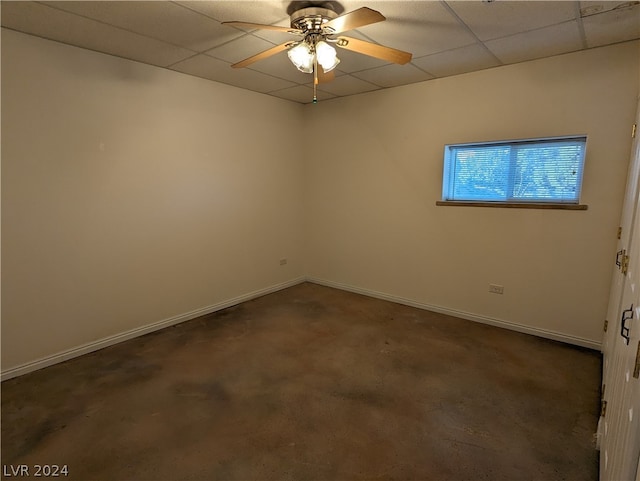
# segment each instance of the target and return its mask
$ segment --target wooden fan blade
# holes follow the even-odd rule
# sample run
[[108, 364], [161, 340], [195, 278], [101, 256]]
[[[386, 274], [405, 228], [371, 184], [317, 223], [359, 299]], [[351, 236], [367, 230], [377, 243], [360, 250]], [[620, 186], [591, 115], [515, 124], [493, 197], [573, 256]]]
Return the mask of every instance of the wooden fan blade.
[[336, 34], [385, 20], [385, 17], [379, 12], [366, 7], [363, 7], [338, 17], [322, 25], [323, 30], [328, 30], [332, 34]]
[[264, 59], [288, 49], [296, 43], [294, 42], [288, 42], [275, 46], [267, 50], [250, 57], [230, 66], [236, 68], [242, 68], [247, 66], [257, 61]]
[[222, 22], [222, 24], [227, 25], [244, 28], [257, 29], [261, 29], [279, 31], [287, 33], [296, 34], [303, 34], [303, 31], [295, 28], [288, 27], [284, 27], [268, 25], [236, 21], [228, 21], [226, 22]]
[[322, 68], [318, 68], [318, 82], [321, 83], [328, 83], [334, 80], [335, 78], [335, 74], [333, 70], [330, 71], [325, 73]]
[[411, 60], [412, 54], [407, 52], [380, 45], [360, 40], [354, 38], [340, 36], [336, 44], [338, 47], [358, 53], [377, 58], [398, 64], [406, 64]]

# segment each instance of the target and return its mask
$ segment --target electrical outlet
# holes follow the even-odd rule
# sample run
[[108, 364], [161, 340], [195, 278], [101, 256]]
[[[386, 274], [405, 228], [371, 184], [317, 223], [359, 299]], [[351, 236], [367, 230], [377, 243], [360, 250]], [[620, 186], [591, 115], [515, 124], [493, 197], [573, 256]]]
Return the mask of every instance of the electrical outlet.
[[499, 294], [503, 294], [504, 292], [504, 286], [500, 285], [493, 284], [489, 284], [489, 291], [490, 293]]
[[280, 258], [279, 264], [282, 266], [287, 264], [287, 260], [286, 258], [282, 258], [281, 260]]

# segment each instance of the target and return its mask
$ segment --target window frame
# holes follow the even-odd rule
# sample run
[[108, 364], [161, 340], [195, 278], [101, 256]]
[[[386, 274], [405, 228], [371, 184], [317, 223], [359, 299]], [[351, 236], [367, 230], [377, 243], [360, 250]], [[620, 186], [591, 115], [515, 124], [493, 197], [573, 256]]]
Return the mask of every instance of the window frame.
[[[444, 146], [444, 155], [442, 181], [442, 195], [441, 200], [437, 201], [435, 205], [467, 206], [553, 209], [586, 210], [588, 206], [580, 203], [582, 192], [587, 145], [587, 135], [569, 135], [563, 136], [506, 140], [496, 141], [448, 144]], [[478, 148], [500, 146], [511, 146], [555, 144], [563, 142], [577, 142], [583, 144], [582, 153], [576, 186], [578, 191], [575, 199], [563, 199], [559, 198], [546, 200], [540, 197], [532, 198], [513, 197], [512, 173], [516, 162], [515, 156], [511, 155], [506, 181], [507, 185], [507, 191], [504, 199], [487, 198], [469, 199], [453, 199], [452, 193], [455, 180], [455, 150], [461, 148]]]

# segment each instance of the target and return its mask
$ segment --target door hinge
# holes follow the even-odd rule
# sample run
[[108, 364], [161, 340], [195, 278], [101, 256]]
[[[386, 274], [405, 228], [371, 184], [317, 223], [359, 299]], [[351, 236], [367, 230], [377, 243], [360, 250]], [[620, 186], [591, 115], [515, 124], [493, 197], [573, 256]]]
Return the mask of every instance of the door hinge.
[[625, 254], [624, 254], [622, 260], [622, 262], [621, 271], [623, 275], [626, 275], [628, 271], [629, 263], [629, 255]]
[[608, 326], [608, 321], [606, 318], [604, 321], [604, 332], [607, 332]]
[[622, 231], [622, 226], [619, 226], [618, 228], [617, 235], [617, 239], [621, 239]]
[[637, 129], [637, 124], [634, 123], [632, 127], [632, 138], [635, 138]]
[[622, 249], [616, 253], [616, 259], [615, 263], [621, 271], [623, 275], [627, 275], [626, 274], [628, 270], [629, 262], [629, 257], [627, 254], [625, 249]]
[[603, 400], [601, 404], [601, 410], [600, 415], [601, 417], [605, 417], [606, 414], [607, 402], [606, 400]]
[[630, 327], [625, 323], [634, 318], [634, 306], [635, 305], [631, 304], [630, 308], [626, 309], [622, 311], [621, 323], [621, 327], [620, 334], [625, 340], [626, 345], [629, 345], [630, 337]]
[[635, 365], [633, 373], [633, 377], [637, 379], [640, 378], [640, 342], [639, 340], [635, 361]]

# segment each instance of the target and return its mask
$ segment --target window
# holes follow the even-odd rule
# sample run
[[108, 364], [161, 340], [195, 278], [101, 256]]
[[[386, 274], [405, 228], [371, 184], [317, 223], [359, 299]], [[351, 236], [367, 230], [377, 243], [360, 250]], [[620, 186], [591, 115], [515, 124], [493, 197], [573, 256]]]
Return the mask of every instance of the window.
[[578, 204], [581, 188], [586, 142], [586, 136], [578, 137], [534, 139], [512, 141], [449, 145], [445, 146], [443, 182], [443, 204], [453, 201], [511, 203]]

